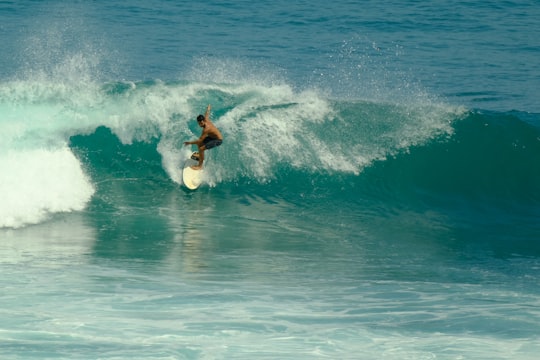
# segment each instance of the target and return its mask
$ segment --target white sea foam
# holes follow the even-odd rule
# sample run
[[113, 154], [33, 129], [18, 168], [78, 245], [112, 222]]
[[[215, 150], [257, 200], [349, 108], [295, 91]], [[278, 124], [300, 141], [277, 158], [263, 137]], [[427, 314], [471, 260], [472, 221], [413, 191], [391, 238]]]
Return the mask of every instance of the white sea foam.
[[178, 184], [182, 184], [182, 172], [181, 168], [183, 163], [188, 157], [190, 153], [189, 148], [178, 149], [173, 141], [161, 141], [158, 145], [158, 150], [162, 156], [162, 164], [163, 168], [167, 173], [171, 179], [173, 181]]
[[44, 220], [52, 213], [82, 210], [93, 194], [95, 189], [83, 171], [79, 162], [67, 147], [54, 150], [41, 149], [11, 152], [0, 156], [0, 192], [2, 200], [0, 204], [0, 227], [8, 227], [17, 228], [25, 225], [38, 223]]

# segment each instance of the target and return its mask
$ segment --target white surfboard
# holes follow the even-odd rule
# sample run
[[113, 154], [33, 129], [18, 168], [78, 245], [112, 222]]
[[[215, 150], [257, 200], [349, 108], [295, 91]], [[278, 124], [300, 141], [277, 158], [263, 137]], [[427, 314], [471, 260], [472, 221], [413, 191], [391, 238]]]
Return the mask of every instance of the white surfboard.
[[203, 174], [203, 169], [199, 170], [195, 170], [190, 167], [198, 164], [198, 162], [192, 159], [188, 159], [184, 164], [182, 177], [183, 179], [183, 183], [189, 190], [194, 190], [198, 188], [202, 182]]

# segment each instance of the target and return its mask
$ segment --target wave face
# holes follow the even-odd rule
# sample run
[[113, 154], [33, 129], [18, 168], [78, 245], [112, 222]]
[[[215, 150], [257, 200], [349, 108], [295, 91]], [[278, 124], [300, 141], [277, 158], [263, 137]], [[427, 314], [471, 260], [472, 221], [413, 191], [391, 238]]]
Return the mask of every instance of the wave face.
[[1, 86], [1, 129], [0, 162], [2, 178], [0, 191], [5, 199], [0, 209], [1, 227], [18, 227], [42, 221], [53, 213], [83, 210], [102, 182], [114, 180], [138, 179], [174, 189], [181, 183], [181, 165], [191, 150], [182, 146], [183, 141], [198, 137], [200, 131], [194, 119], [210, 102], [213, 106], [212, 118], [225, 135], [224, 145], [208, 152], [207, 172], [204, 187], [237, 187], [254, 194], [292, 199], [306, 196], [314, 201], [356, 204], [359, 199], [371, 199], [384, 208], [392, 208], [399, 202], [418, 200], [458, 199], [538, 203], [540, 196], [540, 170], [535, 160], [540, 156], [540, 135], [537, 116], [523, 113], [484, 113], [447, 105], [423, 95], [397, 102], [336, 100], [315, 91], [297, 91], [283, 82], [236, 82], [208, 84], [196, 81], [168, 82], [155, 81], [137, 82], [88, 83], [74, 87], [58, 82], [41, 80], [4, 82]]

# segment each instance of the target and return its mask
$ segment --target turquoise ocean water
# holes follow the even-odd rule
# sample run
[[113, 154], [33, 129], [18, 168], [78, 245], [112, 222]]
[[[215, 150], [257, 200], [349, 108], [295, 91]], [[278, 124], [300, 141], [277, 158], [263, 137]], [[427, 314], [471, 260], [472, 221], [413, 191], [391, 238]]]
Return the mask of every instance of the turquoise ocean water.
[[[536, 1], [218, 1], [0, 1], [0, 359], [536, 359], [540, 350], [540, 81], [540, 4]], [[200, 135], [194, 118], [212, 103], [212, 118], [225, 136], [223, 145], [208, 152], [204, 184], [194, 193], [181, 186], [181, 165], [191, 151], [181, 144]]]

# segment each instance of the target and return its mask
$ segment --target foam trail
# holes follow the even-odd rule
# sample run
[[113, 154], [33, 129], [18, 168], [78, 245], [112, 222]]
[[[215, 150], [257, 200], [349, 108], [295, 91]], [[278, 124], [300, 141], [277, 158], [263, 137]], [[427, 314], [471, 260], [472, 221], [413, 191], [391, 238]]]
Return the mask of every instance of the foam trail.
[[48, 217], [50, 213], [77, 211], [83, 209], [95, 191], [93, 186], [83, 171], [78, 161], [67, 147], [66, 147], [54, 150], [38, 149], [14, 152], [3, 154], [0, 158], [0, 192], [2, 200], [0, 204], [0, 227], [18, 228], [26, 225], [39, 223]]
[[178, 149], [172, 141], [161, 141], [158, 145], [157, 151], [162, 155], [162, 164], [163, 168], [167, 173], [172, 181], [178, 184], [183, 184], [182, 179], [182, 172], [183, 160], [187, 159], [190, 152], [188, 148]]

